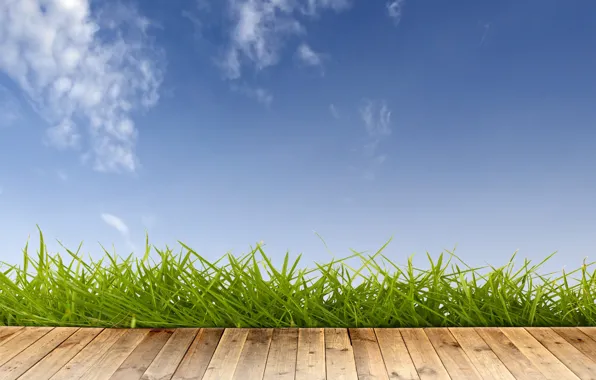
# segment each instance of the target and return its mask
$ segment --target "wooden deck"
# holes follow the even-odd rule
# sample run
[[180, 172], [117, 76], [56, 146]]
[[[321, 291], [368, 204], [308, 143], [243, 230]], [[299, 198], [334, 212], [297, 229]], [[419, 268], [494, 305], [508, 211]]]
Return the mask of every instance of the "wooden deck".
[[0, 380], [15, 379], [53, 380], [98, 379], [125, 380], [274, 379], [279, 380], [404, 379], [511, 379], [596, 379], [596, 328], [496, 328], [352, 329], [333, 328], [323, 329], [125, 329], [28, 327], [0, 327]]

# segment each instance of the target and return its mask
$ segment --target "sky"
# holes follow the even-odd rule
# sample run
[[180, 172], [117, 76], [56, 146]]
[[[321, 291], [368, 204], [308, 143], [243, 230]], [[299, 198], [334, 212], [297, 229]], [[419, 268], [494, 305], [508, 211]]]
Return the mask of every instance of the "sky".
[[352, 250], [373, 253], [393, 237], [384, 254], [398, 265], [405, 265], [409, 256], [421, 267], [447, 249], [472, 266], [504, 265], [517, 249], [517, 265], [527, 258], [536, 263], [557, 250], [543, 270], [578, 269], [584, 260], [596, 262], [596, 25], [593, 21], [596, 2], [552, 0], [137, 0], [4, 0], [0, 2], [0, 262], [19, 264], [26, 241], [35, 246], [38, 224], [51, 251], [64, 252], [57, 241], [74, 250], [83, 241], [83, 252], [101, 258], [101, 244], [121, 255], [142, 254], [145, 232], [156, 247], [177, 247], [180, 240], [208, 259], [244, 254], [259, 241], [277, 263], [288, 250], [293, 258], [301, 252], [304, 267], [348, 256]]

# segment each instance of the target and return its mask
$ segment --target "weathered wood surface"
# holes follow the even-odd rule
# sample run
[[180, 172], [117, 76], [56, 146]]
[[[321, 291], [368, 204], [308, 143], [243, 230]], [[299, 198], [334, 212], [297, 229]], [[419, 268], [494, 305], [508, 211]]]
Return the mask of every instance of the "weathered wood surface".
[[151, 329], [56, 328], [46, 327], [0, 327], [0, 380], [58, 380], [62, 379], [77, 380], [227, 380], [326, 380], [437, 380], [442, 379], [465, 380], [480, 379], [513, 380], [517, 379], [596, 380], [596, 327], [530, 328], [335, 328], [233, 329], [213, 328]]

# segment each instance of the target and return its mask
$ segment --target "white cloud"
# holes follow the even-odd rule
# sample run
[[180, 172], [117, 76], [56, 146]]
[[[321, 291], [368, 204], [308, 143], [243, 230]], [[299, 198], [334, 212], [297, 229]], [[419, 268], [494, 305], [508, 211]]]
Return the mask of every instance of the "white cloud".
[[405, 0], [392, 0], [388, 2], [387, 1], [386, 6], [389, 17], [393, 19], [394, 22], [397, 26], [401, 20], [402, 14], [402, 10], [405, 3]]
[[[137, 164], [135, 149], [137, 130], [130, 113], [136, 109], [145, 109], [155, 105], [159, 99], [158, 90], [161, 84], [163, 56], [161, 50], [154, 47], [146, 32], [151, 23], [132, 8], [121, 5], [104, 6], [91, 13], [90, 0], [10, 0], [0, 2], [0, 70], [9, 76], [19, 86], [35, 110], [53, 126], [47, 132], [47, 142], [61, 148], [81, 148], [84, 141], [87, 155], [93, 158], [95, 170], [104, 171], [134, 171]], [[81, 124], [88, 125], [87, 134], [81, 131]]]
[[102, 220], [108, 225], [117, 230], [118, 230], [123, 237], [127, 238], [129, 235], [129, 229], [127, 225], [118, 217], [111, 214], [103, 213], [101, 216]]
[[370, 137], [375, 137], [377, 138], [391, 134], [390, 123], [391, 125], [391, 111], [384, 100], [371, 100], [365, 99], [359, 111], [362, 119], [364, 121], [366, 129]]
[[339, 119], [340, 117], [340, 116], [339, 112], [337, 108], [334, 104], [330, 104], [329, 106], [329, 110], [334, 119]]
[[57, 170], [57, 172], [56, 173], [59, 179], [65, 182], [68, 180], [68, 176], [66, 172], [62, 170]]
[[310, 46], [303, 42], [297, 49], [297, 55], [300, 60], [304, 63], [311, 66], [319, 66], [322, 64], [322, 60], [320, 54], [316, 53]]
[[231, 89], [236, 92], [243, 94], [252, 99], [253, 99], [266, 106], [270, 106], [273, 100], [273, 95], [267, 90], [263, 88], [259, 87], [250, 87], [246, 85], [241, 85], [241, 86], [233, 84], [231, 85]]
[[284, 42], [285, 38], [306, 33], [305, 28], [297, 18], [298, 15], [314, 17], [322, 10], [331, 9], [338, 12], [350, 7], [350, 0], [229, 0], [233, 25], [230, 37], [231, 41], [223, 59], [222, 66], [228, 78], [235, 79], [241, 76], [243, 61], [249, 61], [258, 71], [278, 63], [280, 51]]

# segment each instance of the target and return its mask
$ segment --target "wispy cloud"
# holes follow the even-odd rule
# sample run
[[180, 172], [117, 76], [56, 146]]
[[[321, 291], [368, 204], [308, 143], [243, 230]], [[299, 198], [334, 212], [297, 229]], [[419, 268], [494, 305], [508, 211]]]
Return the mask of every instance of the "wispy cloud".
[[64, 182], [68, 181], [68, 176], [66, 172], [62, 170], [58, 170], [57, 169], [56, 174], [60, 180], [64, 181]]
[[391, 134], [390, 123], [391, 125], [391, 111], [384, 100], [375, 100], [365, 99], [359, 110], [361, 117], [365, 124], [366, 129], [370, 137], [377, 138]]
[[[137, 165], [135, 150], [137, 130], [131, 116], [131, 111], [152, 107], [158, 102], [164, 59], [163, 52], [155, 47], [147, 33], [151, 23], [134, 9], [120, 4], [93, 8], [92, 14], [89, 0], [48, 1], [44, 0], [2, 1], [0, 7], [0, 69], [19, 85], [35, 110], [53, 126], [47, 132], [47, 143], [60, 148], [83, 148], [93, 160], [94, 168], [100, 171], [134, 171]], [[81, 131], [82, 123], [88, 127], [86, 134]]]
[[376, 100], [364, 99], [359, 110], [360, 115], [364, 123], [369, 139], [368, 143], [364, 144], [363, 153], [367, 159], [367, 163], [364, 172], [364, 178], [368, 180], [374, 180], [376, 177], [376, 173], [381, 165], [387, 160], [387, 154], [378, 154], [378, 148], [382, 139], [391, 134], [391, 111], [384, 100]]
[[305, 64], [311, 66], [322, 66], [322, 59], [320, 54], [316, 52], [306, 43], [299, 44], [297, 51], [297, 55], [300, 60]]
[[129, 229], [122, 219], [112, 214], [106, 213], [101, 213], [101, 218], [107, 225], [117, 230], [122, 236], [129, 247], [134, 250], [135, 247], [131, 240], [130, 235]]
[[491, 23], [483, 23], [481, 25], [483, 29], [483, 33], [481, 38], [480, 45], [478, 46], [482, 46], [484, 43], [489, 33], [491, 25]]
[[15, 98], [7, 89], [0, 85], [0, 128], [5, 127], [9, 127], [13, 125], [20, 119], [22, 118], [21, 108], [20, 105]]
[[388, 2], [387, 1], [386, 6], [387, 12], [389, 16], [393, 21], [396, 25], [400, 23], [402, 15], [402, 11], [405, 3], [405, 0], [392, 0]]
[[240, 93], [266, 106], [270, 106], [273, 100], [273, 95], [267, 90], [263, 88], [259, 87], [251, 87], [247, 85], [239, 85], [233, 84], [229, 87], [235, 92]]
[[230, 15], [233, 25], [230, 35], [230, 42], [221, 64], [228, 78], [235, 79], [241, 76], [243, 63], [249, 63], [259, 70], [276, 64], [279, 60], [280, 50], [287, 37], [305, 34], [305, 28], [298, 18], [300, 16], [316, 16], [321, 10], [330, 9], [338, 12], [350, 7], [350, 0], [230, 0]]
[[340, 117], [340, 116], [339, 112], [337, 108], [334, 104], [330, 104], [329, 106], [329, 110], [331, 114], [334, 119], [339, 119]]

